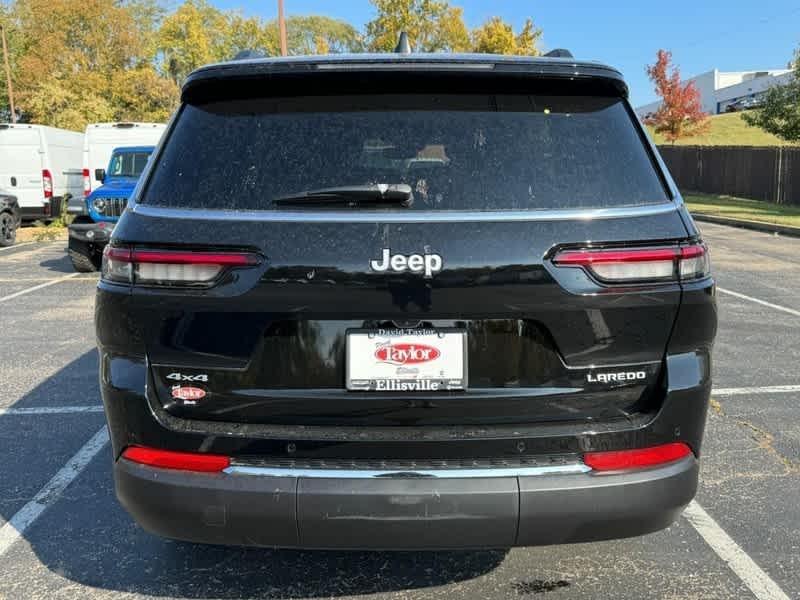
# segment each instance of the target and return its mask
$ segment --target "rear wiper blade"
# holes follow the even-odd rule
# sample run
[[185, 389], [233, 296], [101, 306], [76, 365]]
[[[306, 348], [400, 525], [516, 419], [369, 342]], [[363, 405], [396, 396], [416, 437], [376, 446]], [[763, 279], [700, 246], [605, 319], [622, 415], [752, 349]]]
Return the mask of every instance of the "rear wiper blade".
[[276, 205], [321, 205], [325, 204], [355, 206], [363, 204], [390, 204], [408, 207], [413, 204], [413, 195], [411, 187], [406, 184], [370, 184], [364, 185], [332, 187], [316, 189], [274, 198], [271, 201]]

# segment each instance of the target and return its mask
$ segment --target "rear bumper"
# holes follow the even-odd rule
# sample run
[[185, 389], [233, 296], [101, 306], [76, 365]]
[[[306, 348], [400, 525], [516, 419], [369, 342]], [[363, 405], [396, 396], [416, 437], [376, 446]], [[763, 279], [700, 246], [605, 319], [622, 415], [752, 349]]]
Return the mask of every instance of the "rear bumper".
[[74, 215], [84, 215], [89, 214], [87, 210], [84, 196], [80, 196], [76, 197], [71, 197], [68, 202], [67, 209], [67, 213]]
[[46, 219], [51, 219], [57, 217], [60, 213], [62, 198], [51, 198], [43, 201], [42, 204], [35, 206], [20, 206], [20, 213], [21, 221], [25, 222]]
[[161, 536], [206, 543], [285, 547], [398, 549], [471, 548], [505, 547], [580, 542], [634, 536], [662, 529], [674, 521], [696, 493], [699, 466], [693, 456], [661, 467], [622, 473], [598, 474], [592, 472], [485, 475], [472, 476], [454, 475], [415, 477], [410, 473], [375, 476], [344, 472], [335, 476], [295, 472], [235, 473], [204, 474], [151, 468], [120, 459], [114, 467], [117, 494], [124, 507], [146, 529]]
[[86, 244], [99, 244], [104, 245], [109, 241], [111, 233], [113, 229], [113, 223], [102, 222], [100, 223], [93, 222], [87, 223], [73, 223], [68, 226], [68, 232], [70, 241]]

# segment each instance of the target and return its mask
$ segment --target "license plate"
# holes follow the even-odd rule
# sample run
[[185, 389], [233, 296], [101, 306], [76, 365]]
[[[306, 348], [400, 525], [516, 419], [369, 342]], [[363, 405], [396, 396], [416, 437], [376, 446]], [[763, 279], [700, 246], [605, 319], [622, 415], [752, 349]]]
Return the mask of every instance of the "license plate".
[[466, 368], [466, 331], [451, 329], [378, 329], [374, 330], [351, 330], [347, 332], [346, 386], [349, 390], [400, 392], [424, 392], [462, 390], [467, 387]]

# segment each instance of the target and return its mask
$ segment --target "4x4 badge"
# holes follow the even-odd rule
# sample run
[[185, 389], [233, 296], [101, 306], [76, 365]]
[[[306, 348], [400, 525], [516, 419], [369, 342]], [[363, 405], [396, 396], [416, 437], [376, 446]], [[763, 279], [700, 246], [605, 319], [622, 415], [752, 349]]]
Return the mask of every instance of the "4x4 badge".
[[443, 258], [438, 254], [431, 253], [406, 255], [400, 254], [391, 254], [390, 248], [383, 248], [381, 259], [371, 259], [369, 265], [372, 270], [378, 272], [384, 272], [391, 271], [399, 273], [407, 271], [415, 273], [422, 273], [425, 278], [430, 278], [436, 273], [441, 272], [443, 265]]

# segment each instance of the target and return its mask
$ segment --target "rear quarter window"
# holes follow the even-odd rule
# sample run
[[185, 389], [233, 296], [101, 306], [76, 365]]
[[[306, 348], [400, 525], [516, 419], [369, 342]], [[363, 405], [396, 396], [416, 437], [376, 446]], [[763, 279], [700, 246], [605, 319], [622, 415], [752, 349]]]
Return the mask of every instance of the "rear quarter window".
[[184, 105], [146, 187], [141, 203], [167, 207], [238, 210], [278, 210], [272, 199], [320, 188], [381, 183], [410, 185], [414, 194], [413, 206], [393, 210], [525, 210], [623, 207], [665, 202], [669, 198], [623, 99], [609, 97], [475, 94], [465, 95], [419, 95], [342, 96], [241, 99]]

